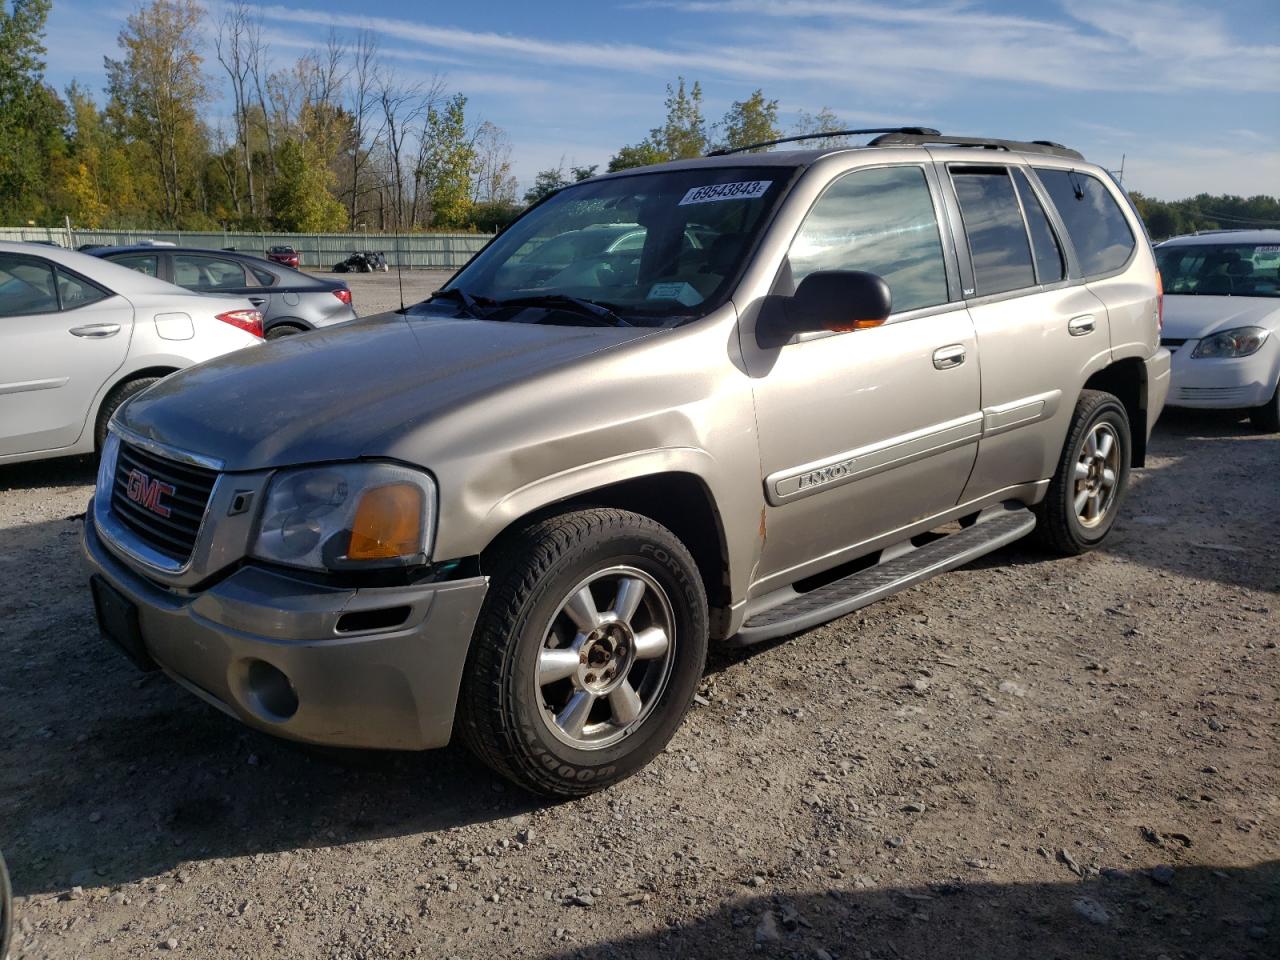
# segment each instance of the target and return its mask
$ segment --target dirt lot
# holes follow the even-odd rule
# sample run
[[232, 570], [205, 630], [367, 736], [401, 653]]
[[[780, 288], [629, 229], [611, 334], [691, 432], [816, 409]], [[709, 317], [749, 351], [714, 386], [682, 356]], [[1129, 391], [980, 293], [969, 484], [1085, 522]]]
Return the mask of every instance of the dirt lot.
[[394, 271], [366, 274], [339, 274], [328, 272], [316, 274], [328, 278], [346, 281], [353, 293], [353, 304], [359, 316], [369, 316], [380, 312], [397, 309], [400, 305], [402, 283], [405, 304], [412, 304], [427, 298], [431, 292], [441, 287], [453, 274], [453, 270], [416, 270], [404, 272], [399, 279]]
[[555, 806], [506, 788], [456, 749], [421, 755], [338, 755], [310, 752], [242, 728], [160, 677], [144, 678], [98, 637], [78, 555], [79, 521], [93, 478], [90, 463], [69, 461], [0, 468], [0, 731], [0, 839], [18, 895], [15, 957], [660, 957], [955, 958], [1259, 958], [1280, 956], [1280, 762], [1276, 737], [1280, 650], [1280, 441], [1220, 418], [1168, 415], [1110, 542], [1090, 557], [1053, 561], [1021, 545], [792, 640], [712, 657], [699, 703], [667, 751], [639, 776], [604, 794]]

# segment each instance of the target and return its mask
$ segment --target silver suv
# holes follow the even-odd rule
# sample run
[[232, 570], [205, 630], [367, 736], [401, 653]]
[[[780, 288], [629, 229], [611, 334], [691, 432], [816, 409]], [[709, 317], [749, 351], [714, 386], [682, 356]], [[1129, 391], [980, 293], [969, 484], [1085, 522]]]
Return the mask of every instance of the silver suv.
[[[1074, 555], [1106, 537], [1168, 391], [1169, 353], [1159, 346], [1160, 302], [1154, 258], [1138, 218], [1106, 172], [1059, 145], [959, 138], [912, 129], [885, 133], [866, 147], [725, 155], [634, 170], [574, 184], [534, 207], [495, 239], [431, 299], [407, 310], [216, 360], [163, 381], [116, 415], [84, 533], [101, 628], [141, 666], [156, 668], [243, 723], [295, 740], [349, 746], [423, 750], [460, 737], [494, 770], [535, 792], [574, 796], [631, 775], [662, 749], [681, 721], [698, 686], [709, 641], [745, 644], [804, 631], [1034, 532], [1053, 550]], [[548, 271], [541, 245], [618, 223], [636, 238], [626, 245], [598, 244]]]

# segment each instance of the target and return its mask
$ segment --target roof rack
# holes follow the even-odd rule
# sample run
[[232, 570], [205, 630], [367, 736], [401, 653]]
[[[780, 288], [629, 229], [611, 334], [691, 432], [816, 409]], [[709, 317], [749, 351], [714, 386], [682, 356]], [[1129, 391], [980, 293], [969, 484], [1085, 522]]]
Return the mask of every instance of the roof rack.
[[751, 151], [781, 144], [807, 140], [832, 138], [846, 136], [881, 134], [935, 138], [940, 136], [939, 131], [925, 127], [894, 127], [827, 131], [786, 137], [730, 148], [721, 148], [710, 151], [705, 156], [713, 157]]
[[934, 131], [915, 131], [904, 129], [897, 131], [889, 131], [871, 141], [868, 145], [873, 147], [899, 145], [925, 145], [940, 144], [1039, 154], [1083, 161], [1084, 157], [1080, 152], [1049, 140], [1021, 141], [973, 137], [943, 136]]

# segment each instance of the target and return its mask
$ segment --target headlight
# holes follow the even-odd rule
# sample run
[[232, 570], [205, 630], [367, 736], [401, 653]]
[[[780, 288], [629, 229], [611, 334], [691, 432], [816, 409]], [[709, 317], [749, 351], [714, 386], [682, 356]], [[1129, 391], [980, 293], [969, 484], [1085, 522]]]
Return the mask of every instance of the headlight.
[[1268, 337], [1269, 331], [1265, 328], [1249, 326], [1219, 332], [1202, 339], [1192, 353], [1192, 358], [1232, 358], [1249, 356], [1257, 352]]
[[280, 471], [271, 479], [252, 554], [258, 558], [292, 566], [324, 570], [337, 570], [410, 565], [429, 562], [435, 525], [436, 488], [431, 478], [421, 471], [393, 463], [371, 462], [330, 465]]

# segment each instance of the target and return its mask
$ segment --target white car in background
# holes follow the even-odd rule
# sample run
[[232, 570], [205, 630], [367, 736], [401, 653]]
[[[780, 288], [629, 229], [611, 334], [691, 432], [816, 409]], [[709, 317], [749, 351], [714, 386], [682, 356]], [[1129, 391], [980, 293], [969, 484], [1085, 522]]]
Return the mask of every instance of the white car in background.
[[109, 417], [127, 400], [171, 372], [261, 341], [263, 316], [243, 297], [200, 295], [113, 263], [73, 251], [26, 243], [0, 242], [0, 463], [93, 452], [102, 446]]
[[1174, 238], [1156, 246], [1155, 251], [1165, 290], [1162, 344], [1173, 352], [1169, 406], [1246, 410], [1255, 426], [1266, 432], [1280, 432], [1280, 230], [1232, 230]]

